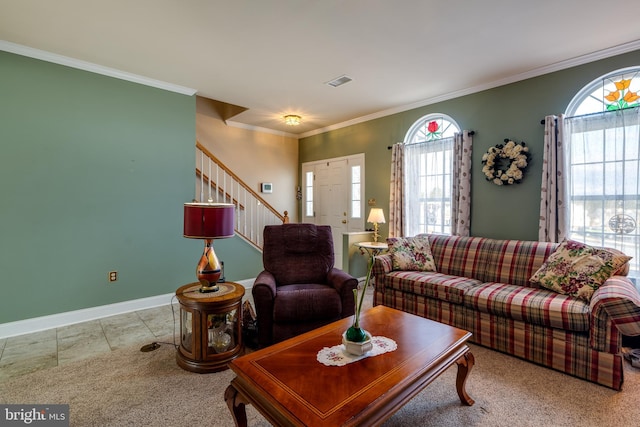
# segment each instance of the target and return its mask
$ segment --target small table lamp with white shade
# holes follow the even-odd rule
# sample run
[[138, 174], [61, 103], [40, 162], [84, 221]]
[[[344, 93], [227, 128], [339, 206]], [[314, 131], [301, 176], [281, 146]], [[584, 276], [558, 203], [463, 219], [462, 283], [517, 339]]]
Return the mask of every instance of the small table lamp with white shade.
[[386, 222], [382, 208], [371, 208], [367, 221], [367, 222], [375, 224], [374, 225], [373, 242], [377, 242], [380, 236], [378, 230], [378, 224]]

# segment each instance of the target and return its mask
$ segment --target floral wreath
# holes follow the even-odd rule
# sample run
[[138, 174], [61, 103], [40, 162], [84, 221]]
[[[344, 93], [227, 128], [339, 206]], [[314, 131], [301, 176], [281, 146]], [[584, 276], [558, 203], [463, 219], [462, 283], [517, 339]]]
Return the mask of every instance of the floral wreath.
[[482, 160], [483, 166], [482, 170], [487, 180], [497, 185], [508, 185], [520, 183], [523, 179], [530, 155], [525, 143], [517, 143], [508, 139], [504, 139], [505, 144], [499, 144], [491, 148], [483, 155]]

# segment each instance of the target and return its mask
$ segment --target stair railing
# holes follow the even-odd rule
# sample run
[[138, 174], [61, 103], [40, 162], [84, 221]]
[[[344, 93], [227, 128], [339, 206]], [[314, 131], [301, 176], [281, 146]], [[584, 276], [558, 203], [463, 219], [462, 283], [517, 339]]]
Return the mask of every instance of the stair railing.
[[236, 233], [261, 251], [263, 244], [263, 230], [266, 225], [274, 225], [288, 222], [287, 211], [283, 215], [279, 213], [201, 144], [196, 141], [196, 193], [199, 197], [199, 202], [233, 203], [236, 207], [235, 212], [236, 218], [235, 225]]

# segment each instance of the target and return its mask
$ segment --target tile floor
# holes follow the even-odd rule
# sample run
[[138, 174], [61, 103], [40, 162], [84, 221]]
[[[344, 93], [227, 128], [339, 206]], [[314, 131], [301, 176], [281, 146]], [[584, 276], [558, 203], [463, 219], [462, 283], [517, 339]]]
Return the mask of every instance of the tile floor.
[[39, 370], [66, 364], [132, 345], [143, 345], [162, 340], [172, 342], [174, 331], [174, 313], [176, 325], [175, 330], [179, 328], [179, 304], [173, 304], [124, 314], [24, 335], [0, 339], [0, 381]]
[[[70, 363], [122, 348], [136, 345], [141, 346], [155, 342], [173, 342], [175, 321], [175, 341], [180, 341], [177, 333], [179, 325], [179, 304], [158, 307], [43, 331], [4, 339], [0, 339], [0, 382], [15, 377], [36, 371]], [[640, 349], [640, 339], [633, 337], [633, 342], [628, 341], [624, 345]]]
[[[108, 317], [49, 330], [2, 339], [0, 339], [0, 381], [36, 371], [70, 363], [122, 348], [135, 345], [141, 346], [155, 342], [173, 342], [174, 338], [179, 343], [179, 303]], [[243, 300], [249, 300], [253, 306], [251, 294], [247, 292]], [[367, 291], [370, 300], [373, 288]]]

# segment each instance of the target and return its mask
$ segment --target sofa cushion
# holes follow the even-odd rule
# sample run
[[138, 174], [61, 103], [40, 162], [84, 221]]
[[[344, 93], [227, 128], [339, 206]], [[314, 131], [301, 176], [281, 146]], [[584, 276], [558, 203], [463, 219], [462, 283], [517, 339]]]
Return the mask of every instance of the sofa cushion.
[[543, 287], [559, 293], [577, 297], [589, 302], [595, 290], [599, 288], [606, 280], [632, 258], [615, 251], [593, 247], [580, 242], [565, 239], [531, 278], [531, 282], [538, 283]]
[[479, 237], [468, 237], [441, 235], [430, 234], [429, 238], [431, 250], [434, 258], [437, 271], [444, 274], [455, 276], [459, 276], [486, 281], [484, 277], [487, 263], [491, 254], [493, 240]]
[[544, 262], [553, 252], [558, 245], [557, 243], [553, 243], [532, 241], [510, 240], [494, 240], [490, 256], [486, 266], [484, 281], [489, 282], [498, 282], [524, 286], [541, 287], [536, 283], [533, 284], [528, 281], [534, 273], [542, 266]]
[[462, 304], [464, 301], [464, 295], [467, 290], [475, 286], [482, 285], [480, 281], [459, 276], [448, 275], [436, 272], [396, 271], [387, 274], [384, 278], [386, 288], [390, 288], [401, 291], [406, 293], [415, 294], [456, 304]]
[[508, 318], [559, 329], [574, 331], [589, 331], [589, 304], [583, 300], [569, 296], [560, 294], [544, 289], [539, 289], [495, 282], [489, 282], [481, 285], [467, 289], [465, 296], [465, 305], [475, 310]]
[[413, 237], [408, 237], [388, 238], [387, 241], [389, 254], [392, 256], [393, 268], [395, 270], [424, 271], [436, 271], [436, 268], [430, 247], [429, 240], [427, 235], [420, 235]]

